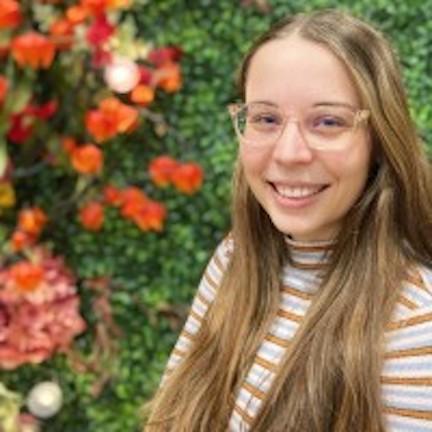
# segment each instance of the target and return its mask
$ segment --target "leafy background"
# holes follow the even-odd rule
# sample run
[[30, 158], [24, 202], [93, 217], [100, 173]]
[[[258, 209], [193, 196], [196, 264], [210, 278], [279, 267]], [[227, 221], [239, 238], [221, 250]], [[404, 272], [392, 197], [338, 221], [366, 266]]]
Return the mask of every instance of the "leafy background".
[[[184, 51], [182, 62], [184, 85], [179, 93], [159, 97], [155, 111], [163, 112], [170, 126], [168, 133], [161, 139], [147, 123], [133, 141], [128, 137], [118, 138], [107, 150], [107, 159], [118, 161], [115, 170], [127, 177], [141, 179], [148, 193], [168, 205], [169, 217], [163, 233], [143, 233], [109, 209], [102, 233], [84, 232], [74, 218], [66, 217], [57, 219], [55, 232], [46, 234], [81, 279], [110, 275], [113, 283], [112, 304], [115, 320], [121, 331], [118, 354], [112, 367], [112, 377], [98, 397], [94, 399], [90, 390], [97, 377], [89, 373], [78, 374], [71, 369], [63, 356], [59, 355], [39, 366], [24, 366], [13, 372], [0, 372], [0, 380], [10, 388], [26, 394], [35, 383], [46, 379], [59, 381], [65, 393], [64, 406], [58, 415], [43, 423], [43, 430], [55, 432], [119, 432], [140, 430], [139, 408], [155, 389], [204, 266], [215, 246], [229, 228], [230, 177], [236, 149], [236, 145], [225, 106], [236, 98], [234, 76], [241, 57], [255, 36], [284, 14], [327, 7], [341, 7], [375, 24], [389, 36], [401, 57], [412, 110], [421, 132], [428, 142], [432, 143], [432, 0], [346, 0], [342, 1], [298, 0], [241, 1], [235, 0], [136, 0], [132, 17], [138, 29], [137, 37], [153, 41], [157, 45], [180, 45]], [[192, 197], [180, 195], [171, 189], [153, 189], [145, 176], [150, 159], [163, 152], [183, 160], [197, 160], [203, 166], [206, 176], [204, 185], [200, 192]], [[47, 169], [32, 180], [32, 186], [22, 185], [29, 193], [38, 194], [37, 202], [49, 201], [52, 190], [63, 187]], [[77, 348], [85, 352], [91, 349], [93, 337], [91, 329], [76, 341]], [[86, 287], [82, 285], [83, 315], [91, 318], [90, 297]]]

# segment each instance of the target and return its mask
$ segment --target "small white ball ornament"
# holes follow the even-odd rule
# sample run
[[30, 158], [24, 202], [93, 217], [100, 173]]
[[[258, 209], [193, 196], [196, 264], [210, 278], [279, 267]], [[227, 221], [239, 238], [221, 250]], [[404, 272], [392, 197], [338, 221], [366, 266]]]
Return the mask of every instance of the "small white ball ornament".
[[118, 93], [128, 93], [137, 85], [140, 79], [140, 74], [138, 66], [134, 62], [127, 58], [123, 57], [115, 57], [106, 67], [104, 73], [104, 79], [109, 88]]
[[26, 403], [29, 410], [34, 416], [44, 419], [49, 418], [57, 414], [61, 407], [63, 402], [63, 395], [60, 387], [56, 382], [45, 381], [47, 382], [42, 382], [34, 386], [29, 392]]

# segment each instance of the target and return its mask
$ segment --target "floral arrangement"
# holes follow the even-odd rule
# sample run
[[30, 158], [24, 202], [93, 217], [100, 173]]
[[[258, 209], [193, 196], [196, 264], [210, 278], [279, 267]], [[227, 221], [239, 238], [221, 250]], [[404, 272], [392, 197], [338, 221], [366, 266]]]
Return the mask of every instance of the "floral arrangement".
[[[48, 231], [55, 229], [55, 205], [51, 208], [44, 202], [29, 202], [28, 196], [23, 200], [15, 182], [30, 178], [43, 170], [54, 170], [62, 180], [61, 201], [84, 229], [95, 232], [103, 230], [105, 207], [110, 206], [118, 209], [118, 214], [143, 231], [162, 231], [167, 217], [166, 205], [149, 197], [141, 184], [128, 183], [129, 178], [119, 175], [119, 183], [113, 184], [105, 174], [108, 148], [112, 142], [124, 135], [134, 136], [144, 120], [153, 123], [155, 131], [161, 136], [167, 127], [162, 115], [153, 113], [150, 108], [161, 92], [170, 94], [180, 90], [182, 83], [181, 60], [182, 50], [176, 46], [155, 47], [136, 38], [134, 25], [125, 12], [132, 7], [132, 0], [0, 0], [0, 217], [7, 222], [0, 226], [1, 255], [0, 268], [0, 368], [12, 369], [26, 363], [38, 363], [58, 352], [67, 352], [74, 338], [86, 329], [86, 324], [79, 311], [80, 301], [77, 288], [78, 282], [62, 258], [52, 253], [47, 245]], [[181, 193], [192, 195], [201, 188], [204, 170], [195, 162], [181, 162], [164, 153], [150, 162], [147, 177], [158, 187], [172, 186]], [[108, 294], [103, 297], [103, 318], [110, 317]]]
[[36, 249], [32, 251], [31, 259], [22, 260], [0, 269], [0, 347], [0, 368], [11, 369], [26, 363], [38, 363], [52, 356], [55, 352], [67, 349], [76, 335], [85, 331], [86, 325], [79, 312], [79, 300], [74, 279], [70, 270], [66, 267], [61, 258], [53, 257], [44, 249]]

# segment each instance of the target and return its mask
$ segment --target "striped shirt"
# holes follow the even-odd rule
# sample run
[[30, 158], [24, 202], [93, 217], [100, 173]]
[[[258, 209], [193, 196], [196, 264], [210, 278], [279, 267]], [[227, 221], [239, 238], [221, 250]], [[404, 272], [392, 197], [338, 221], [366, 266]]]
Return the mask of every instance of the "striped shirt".
[[[421, 432], [432, 431], [432, 269], [420, 267], [403, 282], [401, 296], [386, 332], [386, 349], [381, 380], [386, 424], [388, 432]], [[320, 271], [325, 263], [325, 255], [329, 248], [328, 244], [311, 246], [291, 242], [292, 264], [286, 264], [281, 275], [281, 298], [279, 310], [266, 336], [256, 354], [254, 362], [236, 398], [235, 405], [229, 423], [229, 431], [249, 431], [276, 376], [278, 367], [289, 343], [302, 321], [320, 282]], [[169, 359], [163, 381], [182, 360], [192, 343], [193, 336], [197, 333], [208, 309], [216, 295], [217, 289], [232, 252], [232, 240], [228, 239], [221, 243], [216, 250], [206, 269], [193, 302], [188, 318]]]

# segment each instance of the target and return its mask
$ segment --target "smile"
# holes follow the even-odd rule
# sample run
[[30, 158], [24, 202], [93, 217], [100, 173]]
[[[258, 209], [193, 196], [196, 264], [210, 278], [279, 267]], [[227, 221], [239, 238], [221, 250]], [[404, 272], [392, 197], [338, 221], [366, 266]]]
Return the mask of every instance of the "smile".
[[284, 198], [295, 199], [303, 199], [314, 196], [324, 190], [329, 185], [286, 185], [271, 183], [273, 188], [280, 196]]

